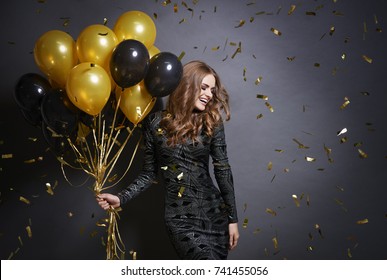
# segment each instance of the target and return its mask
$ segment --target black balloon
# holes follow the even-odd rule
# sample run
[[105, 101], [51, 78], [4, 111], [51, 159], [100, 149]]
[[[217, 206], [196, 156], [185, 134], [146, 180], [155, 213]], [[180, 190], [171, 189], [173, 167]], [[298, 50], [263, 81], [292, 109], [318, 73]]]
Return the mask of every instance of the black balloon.
[[144, 44], [136, 40], [132, 39], [128, 39], [121, 42], [116, 46], [112, 53], [110, 61], [110, 70], [112, 77], [116, 84], [122, 88], [126, 88], [135, 85], [144, 79], [146, 73], [149, 67], [149, 53], [147, 49]]
[[21, 112], [25, 120], [30, 124], [34, 126], [40, 126], [42, 122], [42, 118], [40, 109], [36, 109], [28, 111], [29, 110], [20, 109]]
[[71, 103], [66, 94], [64, 90], [58, 89], [53, 90], [44, 97], [41, 103], [41, 113], [44, 123], [57, 133], [62, 135], [67, 136], [71, 135], [77, 128], [78, 124], [78, 120], [79, 110]]
[[27, 73], [20, 77], [15, 87], [14, 96], [16, 102], [20, 107], [21, 109], [29, 111], [38, 109], [40, 105], [42, 98], [51, 90], [51, 86], [48, 80], [41, 76], [37, 74], [33, 73]]
[[183, 67], [181, 62], [174, 54], [167, 52], [162, 52], [152, 57], [150, 64], [149, 69], [144, 80], [145, 85], [148, 91], [152, 96], [156, 97], [160, 97], [167, 96], [175, 90], [179, 83], [181, 79], [183, 71]]

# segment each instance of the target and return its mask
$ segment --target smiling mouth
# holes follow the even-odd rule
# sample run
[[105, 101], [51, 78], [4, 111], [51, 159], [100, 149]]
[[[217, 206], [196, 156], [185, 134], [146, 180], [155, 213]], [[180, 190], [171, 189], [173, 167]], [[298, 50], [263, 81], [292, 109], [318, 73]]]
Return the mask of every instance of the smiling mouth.
[[204, 105], [205, 105], [210, 101], [208, 99], [204, 98], [200, 98], [199, 101]]

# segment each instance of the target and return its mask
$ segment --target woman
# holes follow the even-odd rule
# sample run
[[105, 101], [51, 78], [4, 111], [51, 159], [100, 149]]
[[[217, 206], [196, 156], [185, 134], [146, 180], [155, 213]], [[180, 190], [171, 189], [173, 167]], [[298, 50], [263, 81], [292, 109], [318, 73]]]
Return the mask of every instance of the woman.
[[[221, 82], [217, 73], [208, 65], [200, 61], [191, 61], [184, 66], [182, 78], [176, 90], [170, 94], [166, 110], [150, 114], [143, 122], [143, 128], [145, 151], [143, 170], [139, 176], [125, 189], [116, 195], [102, 193], [97, 198], [99, 205], [106, 210], [110, 207], [119, 207], [153, 184], [159, 169], [162, 173], [166, 187], [165, 208], [165, 221], [169, 236], [180, 258], [185, 259], [227, 259], [228, 250], [235, 248], [239, 237], [237, 211], [235, 201], [232, 173], [227, 156], [224, 129], [222, 118], [222, 110], [228, 121], [230, 117], [228, 94]], [[214, 174], [219, 188], [214, 185], [209, 172], [209, 159], [211, 155], [213, 162]]]

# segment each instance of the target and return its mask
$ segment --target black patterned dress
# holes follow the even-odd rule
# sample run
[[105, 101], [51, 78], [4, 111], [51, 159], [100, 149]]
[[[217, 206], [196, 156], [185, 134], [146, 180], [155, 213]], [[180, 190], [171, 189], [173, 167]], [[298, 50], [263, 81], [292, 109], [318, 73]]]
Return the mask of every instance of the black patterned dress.
[[[228, 245], [229, 241], [228, 224], [237, 222], [237, 212], [236, 208], [232, 174], [227, 155], [224, 128], [222, 123], [215, 130], [212, 139], [202, 134], [200, 143], [189, 141], [185, 144], [181, 144], [171, 147], [166, 144], [167, 139], [159, 124], [165, 112], [156, 112], [148, 116], [143, 122], [143, 130], [145, 149], [145, 155], [143, 169], [139, 176], [125, 189], [118, 194], [122, 205], [153, 184], [160, 170], [166, 187], [165, 206], [165, 221], [169, 236], [178, 254], [181, 259], [226, 259], [228, 254]], [[215, 186], [209, 172], [209, 161], [212, 156], [215, 177], [218, 187]]]

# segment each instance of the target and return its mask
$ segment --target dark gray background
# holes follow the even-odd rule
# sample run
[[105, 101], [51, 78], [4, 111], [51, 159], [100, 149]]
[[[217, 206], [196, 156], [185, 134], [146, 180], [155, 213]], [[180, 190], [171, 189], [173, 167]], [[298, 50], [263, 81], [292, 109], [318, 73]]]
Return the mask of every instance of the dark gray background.
[[[226, 128], [229, 156], [233, 170], [240, 222], [241, 237], [238, 248], [229, 254], [231, 259], [387, 259], [387, 203], [386, 174], [387, 168], [386, 105], [386, 26], [387, 12], [385, 0], [292, 1], [271, 0], [223, 1], [185, 1], [193, 13], [177, 1], [163, 7], [162, 1], [75, 0], [71, 1], [4, 1], [0, 19], [2, 76], [0, 80], [1, 116], [0, 152], [14, 157], [0, 160], [0, 252], [3, 259], [105, 259], [105, 252], [101, 239], [106, 237], [104, 229], [96, 226], [96, 222], [105, 217], [105, 212], [98, 208], [88, 184], [76, 187], [69, 185], [63, 177], [59, 164], [50, 151], [39, 129], [25, 122], [13, 98], [14, 85], [20, 76], [29, 72], [40, 73], [34, 61], [32, 53], [35, 41], [46, 31], [57, 29], [68, 32], [75, 40], [84, 27], [108, 20], [107, 26], [113, 28], [116, 19], [128, 10], [141, 10], [152, 17], [157, 27], [156, 46], [162, 51], [168, 51], [179, 55], [184, 51], [183, 63], [196, 59], [204, 60], [218, 71], [230, 93], [232, 117]], [[121, 214], [120, 231], [127, 248], [127, 258], [131, 258], [129, 251], [136, 250], [138, 259], [172, 259], [176, 257], [166, 235], [163, 223], [163, 187], [159, 184], [154, 186], [128, 205]], [[120, 186], [125, 186], [134, 178], [141, 166], [141, 150], [134, 166]], [[70, 181], [77, 185], [84, 181], [84, 174], [67, 170]], [[275, 112], [270, 112], [263, 99], [257, 99], [257, 94], [266, 95]], [[46, 192], [46, 183], [53, 185], [58, 181], [53, 197]], [[118, 170], [125, 168], [129, 159], [122, 157]], [[29, 164], [24, 161], [42, 156], [44, 160]], [[344, 109], [340, 109], [346, 96], [351, 103]], [[20, 196], [29, 198], [30, 206], [18, 200]], [[358, 147], [367, 154], [368, 158], [359, 158]], [[310, 148], [301, 150], [293, 138]], [[28, 238], [26, 228], [30, 224], [33, 238]], [[292, 194], [300, 198], [300, 207], [296, 206]], [[277, 37], [270, 28], [278, 29], [283, 35]], [[297, 5], [293, 14], [287, 15], [292, 4]], [[324, 146], [332, 150], [329, 162]], [[242, 50], [232, 58], [240, 41]], [[315, 162], [306, 162], [305, 157], [315, 157]], [[372, 58], [372, 64], [365, 61], [363, 55]], [[276, 212], [276, 216], [267, 213], [268, 207]], [[349, 132], [336, 136], [344, 127]], [[257, 77], [262, 77], [261, 84], [254, 84]], [[173, 3], [178, 5], [178, 13], [174, 12]], [[278, 241], [278, 247], [274, 248], [273, 237]], [[367, 218], [368, 224], [356, 223]], [[159, 101], [158, 108], [162, 108], [164, 99]], [[241, 19], [246, 23], [238, 28]], [[247, 218], [247, 227], [241, 226]], [[127, 157], [132, 152], [128, 146]], [[347, 142], [339, 141], [345, 136]], [[268, 170], [269, 161], [273, 169]], [[336, 29], [330, 34], [331, 27]]]

